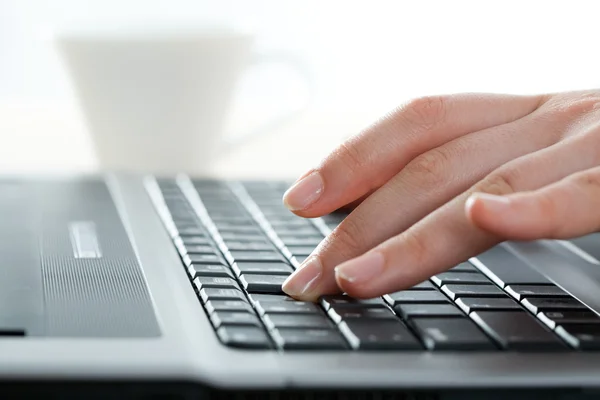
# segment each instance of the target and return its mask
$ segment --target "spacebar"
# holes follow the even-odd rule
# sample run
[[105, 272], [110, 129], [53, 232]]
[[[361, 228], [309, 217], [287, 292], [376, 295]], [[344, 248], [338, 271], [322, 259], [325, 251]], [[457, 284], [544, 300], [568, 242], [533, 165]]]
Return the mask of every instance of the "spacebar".
[[485, 275], [497, 284], [502, 287], [513, 284], [525, 284], [540, 285], [551, 284], [552, 282], [539, 272], [516, 256], [501, 245], [497, 245], [489, 250], [477, 256], [473, 262]]

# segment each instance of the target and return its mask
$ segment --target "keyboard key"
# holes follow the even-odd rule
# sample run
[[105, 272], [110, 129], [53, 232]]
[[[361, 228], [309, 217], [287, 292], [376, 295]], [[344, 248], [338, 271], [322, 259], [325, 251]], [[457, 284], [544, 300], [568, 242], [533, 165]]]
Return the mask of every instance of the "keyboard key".
[[257, 251], [274, 250], [273, 245], [265, 241], [244, 242], [236, 241], [227, 241], [225, 244], [230, 251]]
[[206, 288], [208, 289], [201, 289], [199, 293], [202, 300], [205, 303], [210, 300], [237, 300], [246, 301], [246, 296], [240, 290], [232, 289]]
[[497, 286], [489, 284], [490, 285], [463, 285], [452, 284], [448, 285], [445, 285], [440, 289], [453, 300], [460, 297], [507, 297], [507, 295], [500, 289]]
[[249, 312], [253, 312], [253, 310], [249, 303], [245, 301], [237, 300], [215, 300], [213, 301], [208, 301], [205, 305], [208, 313], [211, 314], [216, 311], [228, 311]]
[[427, 349], [432, 350], [492, 350], [497, 349], [493, 343], [472, 321], [467, 318], [458, 317], [456, 318], [416, 318], [411, 321], [411, 326], [413, 326], [421, 338]]
[[582, 310], [580, 311], [544, 311], [537, 314], [537, 317], [549, 327], [553, 330], [557, 325], [586, 323], [587, 324], [600, 323], [600, 316], [590, 310]]
[[267, 349], [271, 348], [271, 343], [266, 333], [263, 329], [252, 326], [223, 326], [218, 329], [217, 333], [221, 341], [226, 345], [238, 348], [257, 349]]
[[346, 305], [333, 305], [328, 311], [329, 316], [335, 323], [339, 323], [344, 320], [349, 319], [395, 319], [397, 318], [391, 310], [383, 305], [377, 308], [371, 308], [349, 307]]
[[433, 276], [431, 279], [436, 285], [441, 286], [445, 284], [473, 284], [490, 283], [488, 279], [482, 274], [477, 272], [446, 272]]
[[574, 298], [559, 298], [555, 299], [543, 298], [524, 298], [521, 303], [525, 307], [533, 313], [536, 314], [541, 311], [548, 310], [587, 310], [587, 307]]
[[197, 245], [208, 245], [212, 242], [207, 237], [199, 236], [192, 236], [190, 237], [182, 237], [178, 239], [178, 240], [182, 242], [184, 246]]
[[205, 277], [201, 276], [194, 279], [193, 282], [199, 291], [200, 290], [206, 288], [216, 288], [235, 289], [240, 290], [238, 283], [234, 279], [226, 277]]
[[293, 236], [295, 237], [286, 236], [279, 234], [279, 236], [283, 243], [287, 246], [292, 246], [296, 245], [301, 246], [315, 246], [319, 245], [324, 238], [323, 236], [313, 237], [314, 236], [305, 237], [301, 237]]
[[449, 270], [451, 272], [479, 272], [479, 270], [478, 269], [468, 262], [463, 262], [454, 267]]
[[259, 294], [253, 293], [255, 294], [249, 294], [250, 299], [253, 303], [262, 302], [297, 302], [297, 300], [293, 298], [286, 295], [264, 294]]
[[432, 282], [428, 281], [424, 281], [414, 286], [407, 290], [437, 290], [437, 289], [433, 284]]
[[217, 250], [211, 246], [205, 245], [191, 245], [184, 247], [186, 255], [187, 253], [200, 254], [215, 254]]
[[245, 274], [240, 277], [241, 283], [248, 292], [253, 293], [269, 293], [278, 294], [283, 292], [281, 287], [283, 283], [287, 278], [287, 276], [279, 275], [261, 275]]
[[182, 257], [184, 262], [188, 267], [193, 264], [221, 264], [225, 265], [225, 263], [221, 256], [214, 254], [187, 254]]
[[254, 234], [236, 232], [226, 231], [219, 231], [219, 234], [224, 241], [229, 241], [229, 240], [241, 242], [254, 242], [258, 240], [264, 239], [266, 237], [261, 233], [252, 233]]
[[202, 228], [196, 227], [186, 227], [184, 228], [178, 229], [178, 232], [179, 236], [204, 236], [205, 234], [204, 230]]
[[356, 319], [347, 319], [339, 324], [339, 328], [346, 339], [354, 349], [377, 349], [381, 350], [388, 349], [414, 350], [423, 348], [407, 327], [398, 320], [380, 319], [372, 319], [368, 320]]
[[238, 225], [236, 226], [231, 226], [218, 229], [221, 234], [228, 233], [245, 234], [252, 235], [250, 234], [258, 235], [262, 235], [262, 231], [259, 227], [252, 225]]
[[501, 245], [497, 245], [475, 258], [483, 265], [479, 266], [481, 271], [497, 284], [502, 287], [509, 285], [519, 284], [540, 285], [548, 285], [552, 283], [543, 275], [509, 251]]
[[565, 324], [557, 327], [555, 332], [568, 343], [575, 348], [582, 349], [596, 350], [600, 349], [600, 324]]
[[197, 264], [193, 264], [188, 267], [188, 271], [192, 278], [192, 279], [199, 276], [224, 277], [228, 277], [233, 278], [233, 272], [227, 267], [223, 265]]
[[486, 311], [497, 310], [522, 310], [521, 306], [513, 299], [507, 297], [503, 298], [460, 298], [456, 300], [456, 303], [464, 312], [469, 313], [478, 310]]
[[287, 246], [288, 250], [293, 254], [309, 255], [314, 251], [315, 247], [313, 246]]
[[402, 318], [407, 319], [414, 317], [441, 317], [464, 316], [463, 312], [459, 308], [452, 304], [399, 304], [393, 308], [395, 312], [402, 316]]
[[[315, 227], [307, 226], [302, 228], [280, 227], [273, 227], [273, 230], [282, 238], [306, 238], [317, 237], [321, 240], [320, 232]], [[304, 244], [300, 243], [295, 245], [311, 245], [309, 241], [308, 244]]]
[[230, 251], [231, 255], [236, 262], [247, 262], [276, 261], [284, 261], [285, 259], [282, 254], [276, 251]]
[[308, 257], [309, 256], [299, 255], [294, 255], [293, 257], [300, 266]]
[[279, 348], [287, 350], [340, 350], [347, 349], [347, 344], [339, 332], [329, 329], [277, 329], [272, 332], [273, 339]]
[[265, 324], [269, 329], [280, 328], [308, 328], [329, 329], [333, 326], [331, 322], [324, 314], [264, 314], [263, 319]]
[[520, 301], [525, 297], [551, 297], [555, 298], [560, 297], [570, 297], [570, 295], [557, 286], [548, 286], [526, 285], [508, 285], [504, 290], [510, 295], [516, 299]]
[[500, 344], [503, 348], [511, 350], [545, 350], [564, 349], [563, 345], [555, 335], [549, 331], [531, 315], [524, 311], [475, 311], [469, 315], [480, 327]]
[[298, 301], [259, 301], [254, 303], [256, 309], [259, 315], [276, 313], [293, 314], [317, 314], [322, 312], [316, 304], [308, 302]]
[[216, 329], [223, 325], [248, 325], [261, 326], [260, 322], [258, 318], [254, 313], [244, 312], [220, 311], [216, 311], [211, 314], [211, 320]]
[[234, 271], [239, 275], [244, 274], [251, 274], [274, 275], [282, 275], [289, 276], [293, 271], [292, 267], [286, 263], [282, 262], [254, 263], [255, 262], [236, 262], [233, 266]]
[[327, 310], [333, 305], [344, 307], [360, 307], [364, 308], [373, 307], [377, 308], [385, 304], [382, 299], [378, 297], [371, 299], [355, 299], [345, 295], [329, 295], [321, 297], [320, 302], [324, 309]]
[[449, 302], [448, 298], [441, 293], [437, 291], [417, 291], [407, 290], [389, 294], [384, 296], [385, 301], [392, 306], [395, 306], [399, 304], [413, 303], [417, 303], [421, 304], [426, 303], [438, 303], [443, 304]]

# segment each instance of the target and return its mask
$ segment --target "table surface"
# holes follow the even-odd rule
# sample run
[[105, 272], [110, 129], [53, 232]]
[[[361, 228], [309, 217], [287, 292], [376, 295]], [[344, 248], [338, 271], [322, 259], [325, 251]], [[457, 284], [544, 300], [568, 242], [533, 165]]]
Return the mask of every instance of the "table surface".
[[[72, 173], [91, 173], [100, 169], [94, 153], [87, 127], [77, 107], [63, 104], [37, 103], [18, 101], [0, 102], [0, 172], [5, 174]], [[283, 179], [294, 178], [317, 163], [343, 139], [359, 131], [373, 121], [375, 114], [354, 110], [309, 109], [290, 122], [274, 131], [252, 141], [218, 160], [213, 175], [224, 178]]]

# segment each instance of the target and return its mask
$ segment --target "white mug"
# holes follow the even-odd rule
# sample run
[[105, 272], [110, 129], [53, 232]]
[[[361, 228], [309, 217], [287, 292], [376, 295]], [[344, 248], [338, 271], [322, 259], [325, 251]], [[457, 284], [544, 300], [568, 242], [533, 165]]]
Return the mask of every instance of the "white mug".
[[58, 43], [71, 78], [91, 135], [96, 155], [102, 169], [163, 174], [186, 173], [204, 175], [209, 173], [215, 159], [250, 137], [266, 132], [279, 123], [296, 114], [300, 109], [275, 116], [259, 128], [236, 134], [236, 140], [226, 140], [224, 129], [236, 87], [246, 67], [258, 63], [283, 62], [300, 71], [310, 88], [308, 73], [302, 65], [281, 51], [268, 54], [252, 54], [254, 35], [238, 29], [222, 27], [206, 27], [189, 29], [148, 29], [76, 30], [61, 34]]

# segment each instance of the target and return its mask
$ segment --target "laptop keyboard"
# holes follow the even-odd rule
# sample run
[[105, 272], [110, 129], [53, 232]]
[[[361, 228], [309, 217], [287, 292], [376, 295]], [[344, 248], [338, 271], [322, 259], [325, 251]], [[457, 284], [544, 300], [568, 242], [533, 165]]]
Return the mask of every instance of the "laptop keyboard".
[[227, 346], [244, 349], [300, 350], [475, 351], [545, 351], [592, 350], [600, 348], [600, 317], [501, 245], [407, 290], [368, 300], [357, 300], [344, 295], [325, 296], [317, 303], [297, 301], [284, 295], [280, 287], [284, 281], [346, 215], [338, 213], [315, 219], [303, 219], [292, 214], [282, 206], [281, 198], [288, 185], [284, 182], [231, 182], [181, 179], [153, 181], [147, 188], [180, 256], [191, 282], [220, 341]]

